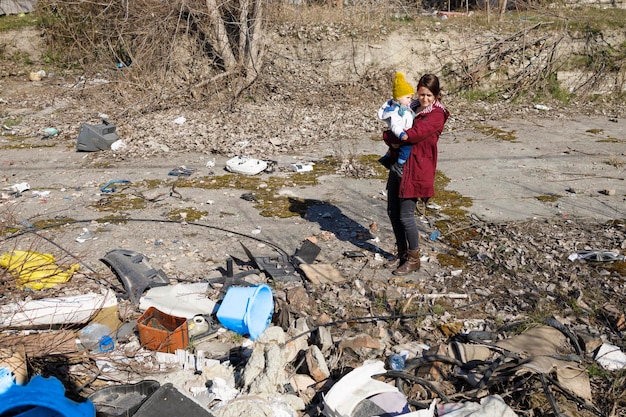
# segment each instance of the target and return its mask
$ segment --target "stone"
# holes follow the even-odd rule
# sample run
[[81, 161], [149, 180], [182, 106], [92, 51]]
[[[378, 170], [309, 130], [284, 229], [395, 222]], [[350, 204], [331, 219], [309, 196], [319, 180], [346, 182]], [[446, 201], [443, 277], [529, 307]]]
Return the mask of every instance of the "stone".
[[289, 381], [291, 384], [293, 389], [297, 392], [303, 392], [307, 390], [315, 387], [316, 382], [310, 375], [302, 374], [296, 374], [291, 377]]
[[286, 294], [287, 301], [291, 307], [295, 310], [302, 311], [306, 309], [312, 303], [306, 289], [300, 286], [288, 290]]
[[316, 386], [316, 382], [311, 376], [303, 374], [296, 374], [291, 377], [289, 381], [292, 387], [301, 399], [302, 398], [305, 403], [310, 403], [316, 395], [317, 391], [315, 387]]
[[288, 330], [288, 334], [290, 337], [290, 339], [294, 338], [296, 339], [290, 340], [286, 343], [284, 348], [286, 361], [289, 362], [293, 362], [297, 358], [299, 353], [307, 349], [308, 347], [308, 334], [305, 333], [309, 330], [307, 325], [303, 330], [302, 325], [302, 321], [300, 328], [293, 327]]
[[350, 349], [358, 355], [364, 357], [373, 357], [381, 354], [384, 347], [379, 340], [375, 339], [367, 334], [358, 334], [360, 335], [342, 340], [339, 344], [339, 349], [341, 350]]
[[326, 379], [330, 376], [330, 372], [325, 361], [324, 356], [321, 351], [317, 346], [310, 346], [305, 356], [306, 363], [310, 374], [313, 379], [317, 382], [322, 381]]
[[318, 316], [319, 317], [315, 320], [315, 324], [318, 325], [324, 325], [332, 322], [332, 320], [328, 314], [327, 313], [323, 313]]
[[324, 326], [320, 326], [316, 331], [317, 335], [317, 341], [320, 348], [323, 353], [328, 352], [334, 345], [333, 338], [329, 328]]

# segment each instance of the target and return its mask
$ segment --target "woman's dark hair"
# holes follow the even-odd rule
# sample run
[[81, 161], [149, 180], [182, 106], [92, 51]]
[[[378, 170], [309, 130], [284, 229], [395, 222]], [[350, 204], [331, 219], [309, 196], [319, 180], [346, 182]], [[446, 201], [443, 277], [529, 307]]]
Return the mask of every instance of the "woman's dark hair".
[[433, 74], [424, 74], [420, 79], [417, 85], [418, 90], [421, 86], [428, 88], [432, 92], [436, 99], [440, 100], [441, 96], [440, 94], [441, 92], [440, 87], [439, 80], [437, 76]]

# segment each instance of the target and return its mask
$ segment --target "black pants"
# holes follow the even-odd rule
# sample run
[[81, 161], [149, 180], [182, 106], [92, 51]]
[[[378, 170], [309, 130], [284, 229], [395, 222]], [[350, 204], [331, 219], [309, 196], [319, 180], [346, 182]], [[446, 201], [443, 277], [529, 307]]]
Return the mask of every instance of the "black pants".
[[417, 250], [419, 247], [419, 233], [415, 216], [415, 211], [417, 203], [417, 198], [406, 199], [398, 197], [401, 177], [390, 171], [387, 183], [387, 211], [392, 227], [395, 236], [397, 249], [400, 254], [409, 250]]

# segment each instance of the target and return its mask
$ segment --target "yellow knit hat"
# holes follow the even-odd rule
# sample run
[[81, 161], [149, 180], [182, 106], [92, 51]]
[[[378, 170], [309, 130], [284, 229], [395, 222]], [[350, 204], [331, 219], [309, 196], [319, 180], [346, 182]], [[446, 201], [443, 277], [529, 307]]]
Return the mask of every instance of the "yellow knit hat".
[[393, 94], [393, 99], [396, 100], [401, 97], [409, 95], [413, 95], [415, 92], [414, 88], [408, 83], [406, 81], [403, 73], [397, 72], [395, 75], [392, 92]]

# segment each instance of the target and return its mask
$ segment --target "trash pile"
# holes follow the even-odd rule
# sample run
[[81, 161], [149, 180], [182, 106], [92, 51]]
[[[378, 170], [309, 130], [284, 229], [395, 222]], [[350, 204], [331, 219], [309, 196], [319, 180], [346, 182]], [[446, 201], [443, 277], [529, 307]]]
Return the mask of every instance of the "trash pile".
[[[625, 415], [619, 389], [626, 367], [623, 333], [626, 329], [624, 306], [592, 292], [601, 276], [601, 292], [624, 292], [618, 285], [625, 258], [617, 251], [580, 246], [566, 234], [579, 234], [568, 222], [555, 222], [547, 228], [538, 221], [504, 226], [477, 222], [467, 229], [479, 239], [463, 238], [459, 247], [446, 249], [466, 261], [467, 268], [442, 267], [433, 276], [420, 275], [403, 282], [367, 280], [367, 271], [378, 267], [366, 251], [343, 251], [341, 265], [354, 264], [355, 275], [347, 277], [347, 269], [317, 260], [322, 248], [309, 238], [291, 255], [263, 256], [239, 241], [248, 261], [226, 259], [220, 276], [197, 280], [171, 279], [141, 252], [117, 248], [102, 255], [100, 261], [109, 268], [116, 284], [89, 276], [79, 264], [67, 264], [50, 253], [13, 248], [0, 252], [0, 274], [5, 290], [0, 305], [0, 415], [121, 416], [153, 417], [179, 415], [226, 417], [244, 415], [353, 417], [384, 416], [584, 416]], [[623, 224], [609, 226], [588, 240], [599, 248], [624, 245]], [[441, 227], [437, 238], [423, 237], [431, 246], [424, 261], [431, 262], [434, 250], [460, 236]], [[549, 303], [565, 306], [546, 314]]]
[[[487, 319], [437, 325], [449, 337], [446, 343], [431, 344], [405, 337], [389, 323], [421, 320], [422, 330], [436, 324], [428, 314], [401, 314], [331, 321], [330, 316], [307, 317], [303, 310], [316, 303], [306, 295], [306, 284], [294, 278], [286, 279], [261, 258], [250, 254], [257, 268], [234, 275], [230, 263], [222, 280], [171, 284], [162, 271], [153, 269], [144, 255], [128, 250], [112, 250], [102, 258], [123, 284], [127, 294], [120, 298], [112, 291], [51, 298], [29, 298], [1, 306], [0, 317], [5, 332], [1, 344], [0, 413], [25, 416], [34, 411], [65, 416], [168, 416], [175, 411], [182, 415], [209, 416], [262, 415], [288, 416], [325, 415], [330, 417], [393, 416], [432, 416], [605, 415], [594, 403], [590, 376], [585, 364], [593, 358], [602, 369], [619, 372], [626, 367], [626, 357], [619, 347], [587, 334], [576, 334], [554, 317], [540, 322], [521, 320], [491, 331]], [[0, 265], [17, 278], [23, 288], [37, 292], [68, 282], [76, 268], [63, 269], [50, 254], [16, 250], [0, 256]], [[315, 245], [308, 241], [299, 252], [311, 265], [316, 257]], [[611, 312], [620, 331], [626, 329], [623, 312], [614, 306]], [[137, 319], [121, 322], [120, 317], [121, 306], [141, 314]], [[268, 282], [256, 282], [264, 274]], [[354, 334], [348, 329], [359, 329], [369, 327]], [[579, 256], [589, 259], [588, 250]], [[332, 330], [347, 331], [344, 336]]]

